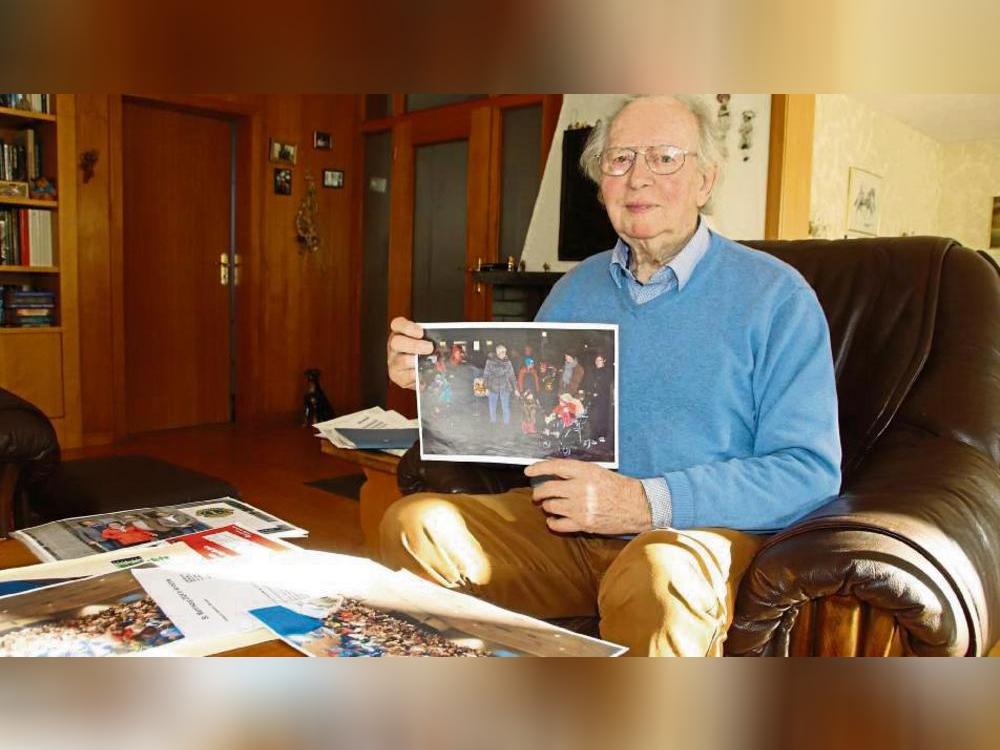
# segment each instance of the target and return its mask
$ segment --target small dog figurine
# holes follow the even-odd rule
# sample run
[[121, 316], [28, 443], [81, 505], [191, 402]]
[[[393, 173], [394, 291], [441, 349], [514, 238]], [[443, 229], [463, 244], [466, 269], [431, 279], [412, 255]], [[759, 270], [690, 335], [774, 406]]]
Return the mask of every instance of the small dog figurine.
[[334, 418], [334, 411], [328, 399], [319, 383], [319, 378], [321, 373], [320, 369], [309, 369], [304, 372], [308, 382], [304, 400], [304, 426], [311, 426]]

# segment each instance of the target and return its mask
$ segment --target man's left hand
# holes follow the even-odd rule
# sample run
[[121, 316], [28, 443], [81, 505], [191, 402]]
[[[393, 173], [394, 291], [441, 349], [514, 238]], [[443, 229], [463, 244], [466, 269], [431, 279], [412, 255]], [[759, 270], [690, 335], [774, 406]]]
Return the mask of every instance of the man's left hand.
[[550, 530], [562, 533], [583, 532], [606, 535], [635, 534], [652, 528], [651, 513], [642, 483], [637, 479], [621, 475], [592, 463], [567, 459], [552, 459], [530, 465], [525, 470], [525, 476], [532, 477], [550, 475], [558, 477], [533, 488], [533, 499], [550, 516], [545, 520]]

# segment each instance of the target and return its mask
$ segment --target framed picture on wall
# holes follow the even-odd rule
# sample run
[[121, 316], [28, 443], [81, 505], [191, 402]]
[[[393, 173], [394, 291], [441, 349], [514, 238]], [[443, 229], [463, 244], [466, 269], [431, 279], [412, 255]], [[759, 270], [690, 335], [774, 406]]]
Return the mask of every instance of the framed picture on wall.
[[846, 228], [848, 232], [868, 236], [878, 235], [879, 217], [883, 195], [881, 176], [857, 167], [850, 167], [849, 175]]
[[1000, 248], [1000, 196], [993, 197], [992, 215], [990, 237], [990, 248]]

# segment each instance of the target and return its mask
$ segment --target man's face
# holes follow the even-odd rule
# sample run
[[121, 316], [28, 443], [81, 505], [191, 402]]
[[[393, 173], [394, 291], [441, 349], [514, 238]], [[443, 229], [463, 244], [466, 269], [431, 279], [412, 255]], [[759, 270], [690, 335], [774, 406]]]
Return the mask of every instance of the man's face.
[[696, 153], [699, 143], [697, 121], [684, 105], [669, 97], [639, 100], [629, 105], [614, 122], [609, 133], [607, 147], [627, 147], [639, 149], [653, 145], [673, 145], [689, 152], [680, 171], [667, 175], [654, 174], [649, 168], [642, 154], [638, 155], [631, 169], [625, 175], [617, 176], [602, 175], [600, 188], [609, 218], [617, 233], [631, 244], [635, 241], [680, 241], [694, 228], [699, 210], [708, 200], [715, 175], [704, 176], [698, 168]]

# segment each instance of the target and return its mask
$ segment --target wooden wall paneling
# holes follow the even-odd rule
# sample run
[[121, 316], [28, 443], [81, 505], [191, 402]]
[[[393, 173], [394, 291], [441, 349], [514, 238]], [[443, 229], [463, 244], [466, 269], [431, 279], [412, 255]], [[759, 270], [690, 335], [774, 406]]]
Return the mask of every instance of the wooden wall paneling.
[[815, 94], [774, 94], [772, 98], [771, 123], [765, 226], [765, 239], [808, 239], [809, 231], [815, 103]]
[[62, 375], [65, 404], [64, 441], [67, 447], [77, 447], [82, 443], [79, 329], [79, 300], [77, 252], [77, 200], [75, 176], [76, 168], [76, 127], [75, 96], [61, 94], [56, 96], [56, 111], [59, 119], [57, 133], [59, 200], [58, 210], [60, 283], [61, 300], [59, 301], [62, 351]]
[[70, 411], [79, 408], [79, 393], [75, 394], [78, 401], [73, 402], [67, 388], [67, 370], [70, 365], [66, 329], [45, 330], [27, 329], [5, 329], [0, 338], [0, 386], [14, 393], [35, 405], [51, 418], [63, 418], [66, 440], [70, 441], [73, 436]]
[[115, 432], [112, 311], [112, 291], [109, 248], [111, 240], [110, 211], [111, 167], [109, 157], [109, 96], [102, 94], [78, 94], [76, 98], [76, 123], [78, 153], [94, 150], [98, 151], [98, 160], [90, 180], [84, 183], [82, 170], [76, 168], [77, 210], [78, 220], [77, 229], [79, 308], [84, 312], [79, 321], [82, 443], [86, 446], [113, 442]]
[[[359, 137], [353, 96], [317, 96], [305, 106], [303, 96], [195, 95], [150, 95], [136, 96], [192, 111], [227, 113], [238, 122], [237, 249], [241, 256], [241, 288], [237, 295], [237, 419], [240, 425], [289, 418], [300, 411], [303, 388], [302, 363], [319, 357], [325, 370], [324, 385], [339, 412], [356, 408], [360, 399], [356, 363], [362, 331], [346, 322], [356, 320], [356, 278], [361, 260], [349, 256], [353, 218], [349, 207], [358, 203], [360, 191], [351, 181], [351, 174], [360, 167], [350, 145]], [[106, 141], [95, 179], [107, 181], [106, 188], [88, 182], [83, 203], [87, 218], [86, 279], [92, 280], [105, 264], [107, 296], [88, 285], [86, 292], [88, 329], [84, 355], [88, 362], [104, 362], [105, 372], [87, 378], [85, 400], [95, 403], [86, 419], [86, 430], [93, 441], [126, 434], [122, 403], [125, 386], [123, 350], [124, 330], [122, 283], [122, 208], [121, 95], [106, 96], [106, 117], [97, 114], [99, 97], [90, 97], [80, 130], [94, 143]], [[304, 168], [308, 163], [317, 181], [324, 235], [329, 235], [331, 268], [321, 274], [300, 259], [293, 225]], [[293, 167], [296, 193], [291, 198], [272, 194], [272, 165], [267, 156], [268, 138], [283, 134], [299, 146], [299, 164]], [[344, 169], [348, 179], [343, 189], [322, 189], [321, 168]], [[332, 131], [333, 150], [320, 151], [312, 149], [312, 130]], [[351, 343], [345, 348], [341, 342], [346, 325]], [[340, 333], [335, 345], [327, 344], [334, 332]], [[109, 401], [113, 415], [109, 426], [106, 420]], [[100, 206], [107, 205], [103, 228]], [[102, 248], [99, 236], [106, 231], [107, 239]], [[110, 336], [100, 332], [103, 326], [110, 326]]]
[[[414, 204], [414, 175], [412, 158], [400, 158], [401, 153], [412, 153], [413, 145], [411, 121], [405, 120], [397, 123], [393, 129], [393, 161], [390, 179], [391, 188], [390, 203], [390, 231], [389, 236], [388, 321], [400, 316], [409, 318], [411, 314], [413, 231], [412, 215]], [[406, 391], [390, 384], [387, 397], [388, 406], [405, 414], [415, 414], [415, 397], [412, 391]]]
[[127, 434], [127, 418], [125, 404], [126, 383], [124, 342], [125, 338], [124, 301], [123, 247], [124, 243], [124, 194], [123, 185], [124, 177], [122, 143], [122, 95], [110, 95], [108, 103], [108, 159], [110, 171], [109, 196], [109, 259], [111, 288], [112, 353], [114, 419], [114, 430], [116, 441]]
[[[346, 328], [350, 341], [350, 360], [360, 365], [350, 368], [350, 387], [344, 404], [348, 413], [368, 406], [362, 403], [360, 381], [362, 349], [362, 326], [361, 313], [363, 282], [363, 229], [364, 199], [367, 189], [364, 179], [366, 167], [364, 158], [365, 148], [365, 137], [360, 127], [355, 127], [351, 139], [351, 150], [350, 169], [345, 178], [345, 183], [350, 189], [350, 226], [348, 262], [348, 274], [351, 285], [350, 299], [351, 303], [349, 320], [354, 323]], [[364, 123], [364, 94], [356, 95], [354, 104], [355, 122]], [[378, 335], [378, 331], [366, 330], [365, 335], [371, 336]]]
[[263, 405], [260, 400], [263, 361], [262, 354], [263, 327], [259, 323], [262, 314], [261, 297], [263, 256], [261, 242], [263, 185], [267, 183], [264, 168], [267, 143], [263, 133], [263, 118], [259, 110], [237, 119], [237, 201], [236, 252], [240, 257], [236, 303], [237, 390], [236, 395], [236, 423], [242, 426], [254, 426], [263, 414]]
[[487, 287], [472, 280], [471, 275], [475, 270], [479, 261], [490, 262], [496, 257], [498, 240], [498, 213], [493, 208], [499, 188], [498, 165], [499, 147], [493, 141], [498, 137], [494, 126], [499, 117], [499, 110], [492, 107], [482, 107], [473, 111], [470, 124], [467, 189], [467, 233], [466, 254], [465, 315], [467, 320], [488, 320], [489, 314]]
[[299, 164], [293, 166], [292, 195], [275, 195], [272, 185], [274, 168], [291, 166], [268, 162], [267, 188], [264, 200], [264, 245], [265, 249], [263, 298], [265, 309], [263, 319], [266, 357], [263, 363], [262, 394], [267, 414], [288, 413], [294, 400], [295, 386], [288, 372], [290, 367], [298, 369], [299, 361], [297, 344], [300, 337], [298, 330], [302, 302], [301, 276], [297, 271], [300, 261], [298, 249], [295, 245], [294, 219], [298, 201], [304, 192], [302, 161], [306, 145], [301, 142], [301, 104], [292, 96], [267, 96], [265, 111], [265, 123], [268, 138], [298, 145]]

